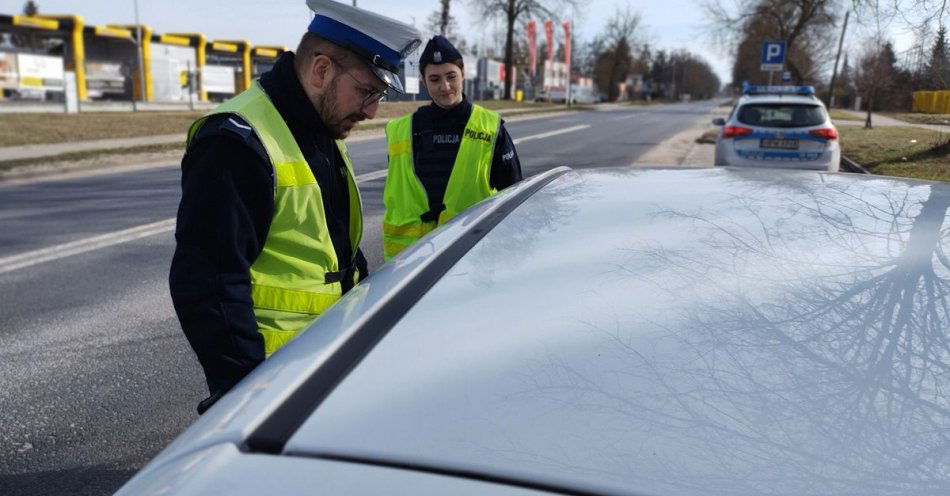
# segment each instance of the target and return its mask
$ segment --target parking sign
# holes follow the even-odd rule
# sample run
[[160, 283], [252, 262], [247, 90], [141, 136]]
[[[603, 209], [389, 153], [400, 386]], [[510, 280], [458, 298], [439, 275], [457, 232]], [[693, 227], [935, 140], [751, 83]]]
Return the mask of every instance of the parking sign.
[[762, 47], [761, 70], [766, 71], [783, 71], [785, 56], [785, 50], [786, 46], [784, 41], [765, 41]]

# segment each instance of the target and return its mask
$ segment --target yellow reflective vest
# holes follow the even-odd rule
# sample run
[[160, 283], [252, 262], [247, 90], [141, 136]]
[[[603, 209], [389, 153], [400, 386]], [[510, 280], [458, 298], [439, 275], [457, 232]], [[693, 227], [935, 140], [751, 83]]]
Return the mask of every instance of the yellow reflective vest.
[[412, 114], [389, 121], [386, 127], [389, 161], [384, 193], [385, 212], [383, 222], [384, 258], [388, 260], [438, 226], [443, 224], [467, 208], [484, 199], [497, 193], [491, 186], [489, 181], [494, 150], [500, 126], [500, 114], [473, 104], [472, 113], [465, 126], [456, 158], [453, 165], [443, 200], [445, 208], [440, 214], [437, 222], [424, 222], [420, 217], [431, 210], [425, 188], [415, 173], [412, 145]]
[[[341, 278], [347, 268], [352, 267], [353, 284], [360, 278], [355, 269], [355, 258], [341, 267], [329, 234], [320, 188], [304, 156], [285, 122], [259, 83], [255, 82], [248, 90], [220, 105], [191, 126], [188, 136], [189, 145], [208, 116], [225, 113], [239, 115], [252, 127], [264, 146], [273, 168], [275, 181], [273, 218], [262, 252], [250, 267], [251, 297], [258, 330], [263, 336], [266, 357], [298, 335], [304, 328], [342, 296]], [[336, 140], [337, 145], [346, 165], [350, 204], [350, 242], [355, 256], [362, 234], [362, 207], [351, 164], [343, 140]]]

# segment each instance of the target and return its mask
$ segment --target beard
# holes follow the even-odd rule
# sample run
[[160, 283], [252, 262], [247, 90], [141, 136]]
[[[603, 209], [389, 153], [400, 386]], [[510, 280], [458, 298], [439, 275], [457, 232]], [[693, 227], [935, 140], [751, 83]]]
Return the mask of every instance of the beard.
[[320, 96], [317, 102], [317, 110], [327, 129], [331, 137], [335, 139], [345, 139], [358, 121], [364, 120], [365, 117], [360, 113], [354, 113], [341, 116], [339, 110], [337, 84], [339, 76], [334, 76], [326, 92]]

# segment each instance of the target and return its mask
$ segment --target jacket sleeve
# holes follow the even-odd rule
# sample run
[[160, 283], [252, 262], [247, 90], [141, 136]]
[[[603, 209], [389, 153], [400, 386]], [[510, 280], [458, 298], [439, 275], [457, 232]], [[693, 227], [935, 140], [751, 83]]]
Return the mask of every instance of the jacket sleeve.
[[496, 142], [490, 176], [490, 184], [494, 189], [501, 190], [521, 180], [522, 176], [520, 161], [516, 151], [514, 143], [503, 122], [501, 122], [499, 134]]
[[244, 136], [221, 133], [203, 137], [200, 133], [182, 161], [182, 197], [177, 216], [176, 238], [177, 244], [171, 265], [169, 281], [172, 300], [184, 333], [204, 370], [212, 398], [227, 391], [265, 359], [263, 340], [258, 332], [251, 301], [249, 268], [261, 252], [270, 224], [273, 208], [273, 181], [271, 167]]

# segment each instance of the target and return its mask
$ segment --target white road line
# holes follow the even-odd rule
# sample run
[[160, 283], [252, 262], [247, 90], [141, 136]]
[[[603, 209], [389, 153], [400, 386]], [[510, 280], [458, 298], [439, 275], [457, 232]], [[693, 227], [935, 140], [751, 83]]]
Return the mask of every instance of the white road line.
[[551, 131], [534, 135], [524, 137], [512, 140], [515, 145], [525, 141], [540, 139], [581, 130], [591, 127], [590, 125], [579, 125], [567, 128]]
[[637, 117], [644, 117], [640, 114], [634, 113], [635, 114], [626, 115], [624, 116], [611, 119], [612, 122], [620, 121], [630, 119]]
[[388, 173], [388, 169], [383, 169], [378, 171], [367, 173], [357, 176], [357, 182], [361, 182], [370, 181], [381, 178], [386, 177]]
[[[170, 218], [164, 220], [92, 237], [19, 254], [0, 259], [0, 274], [67, 257], [128, 242], [146, 237], [175, 230], [176, 218]], [[386, 176], [388, 172], [387, 168], [357, 176], [357, 182], [371, 181]]]
[[51, 247], [32, 251], [0, 259], [0, 274], [86, 252], [142, 238], [174, 229], [176, 219], [172, 218], [157, 222], [88, 238]]

